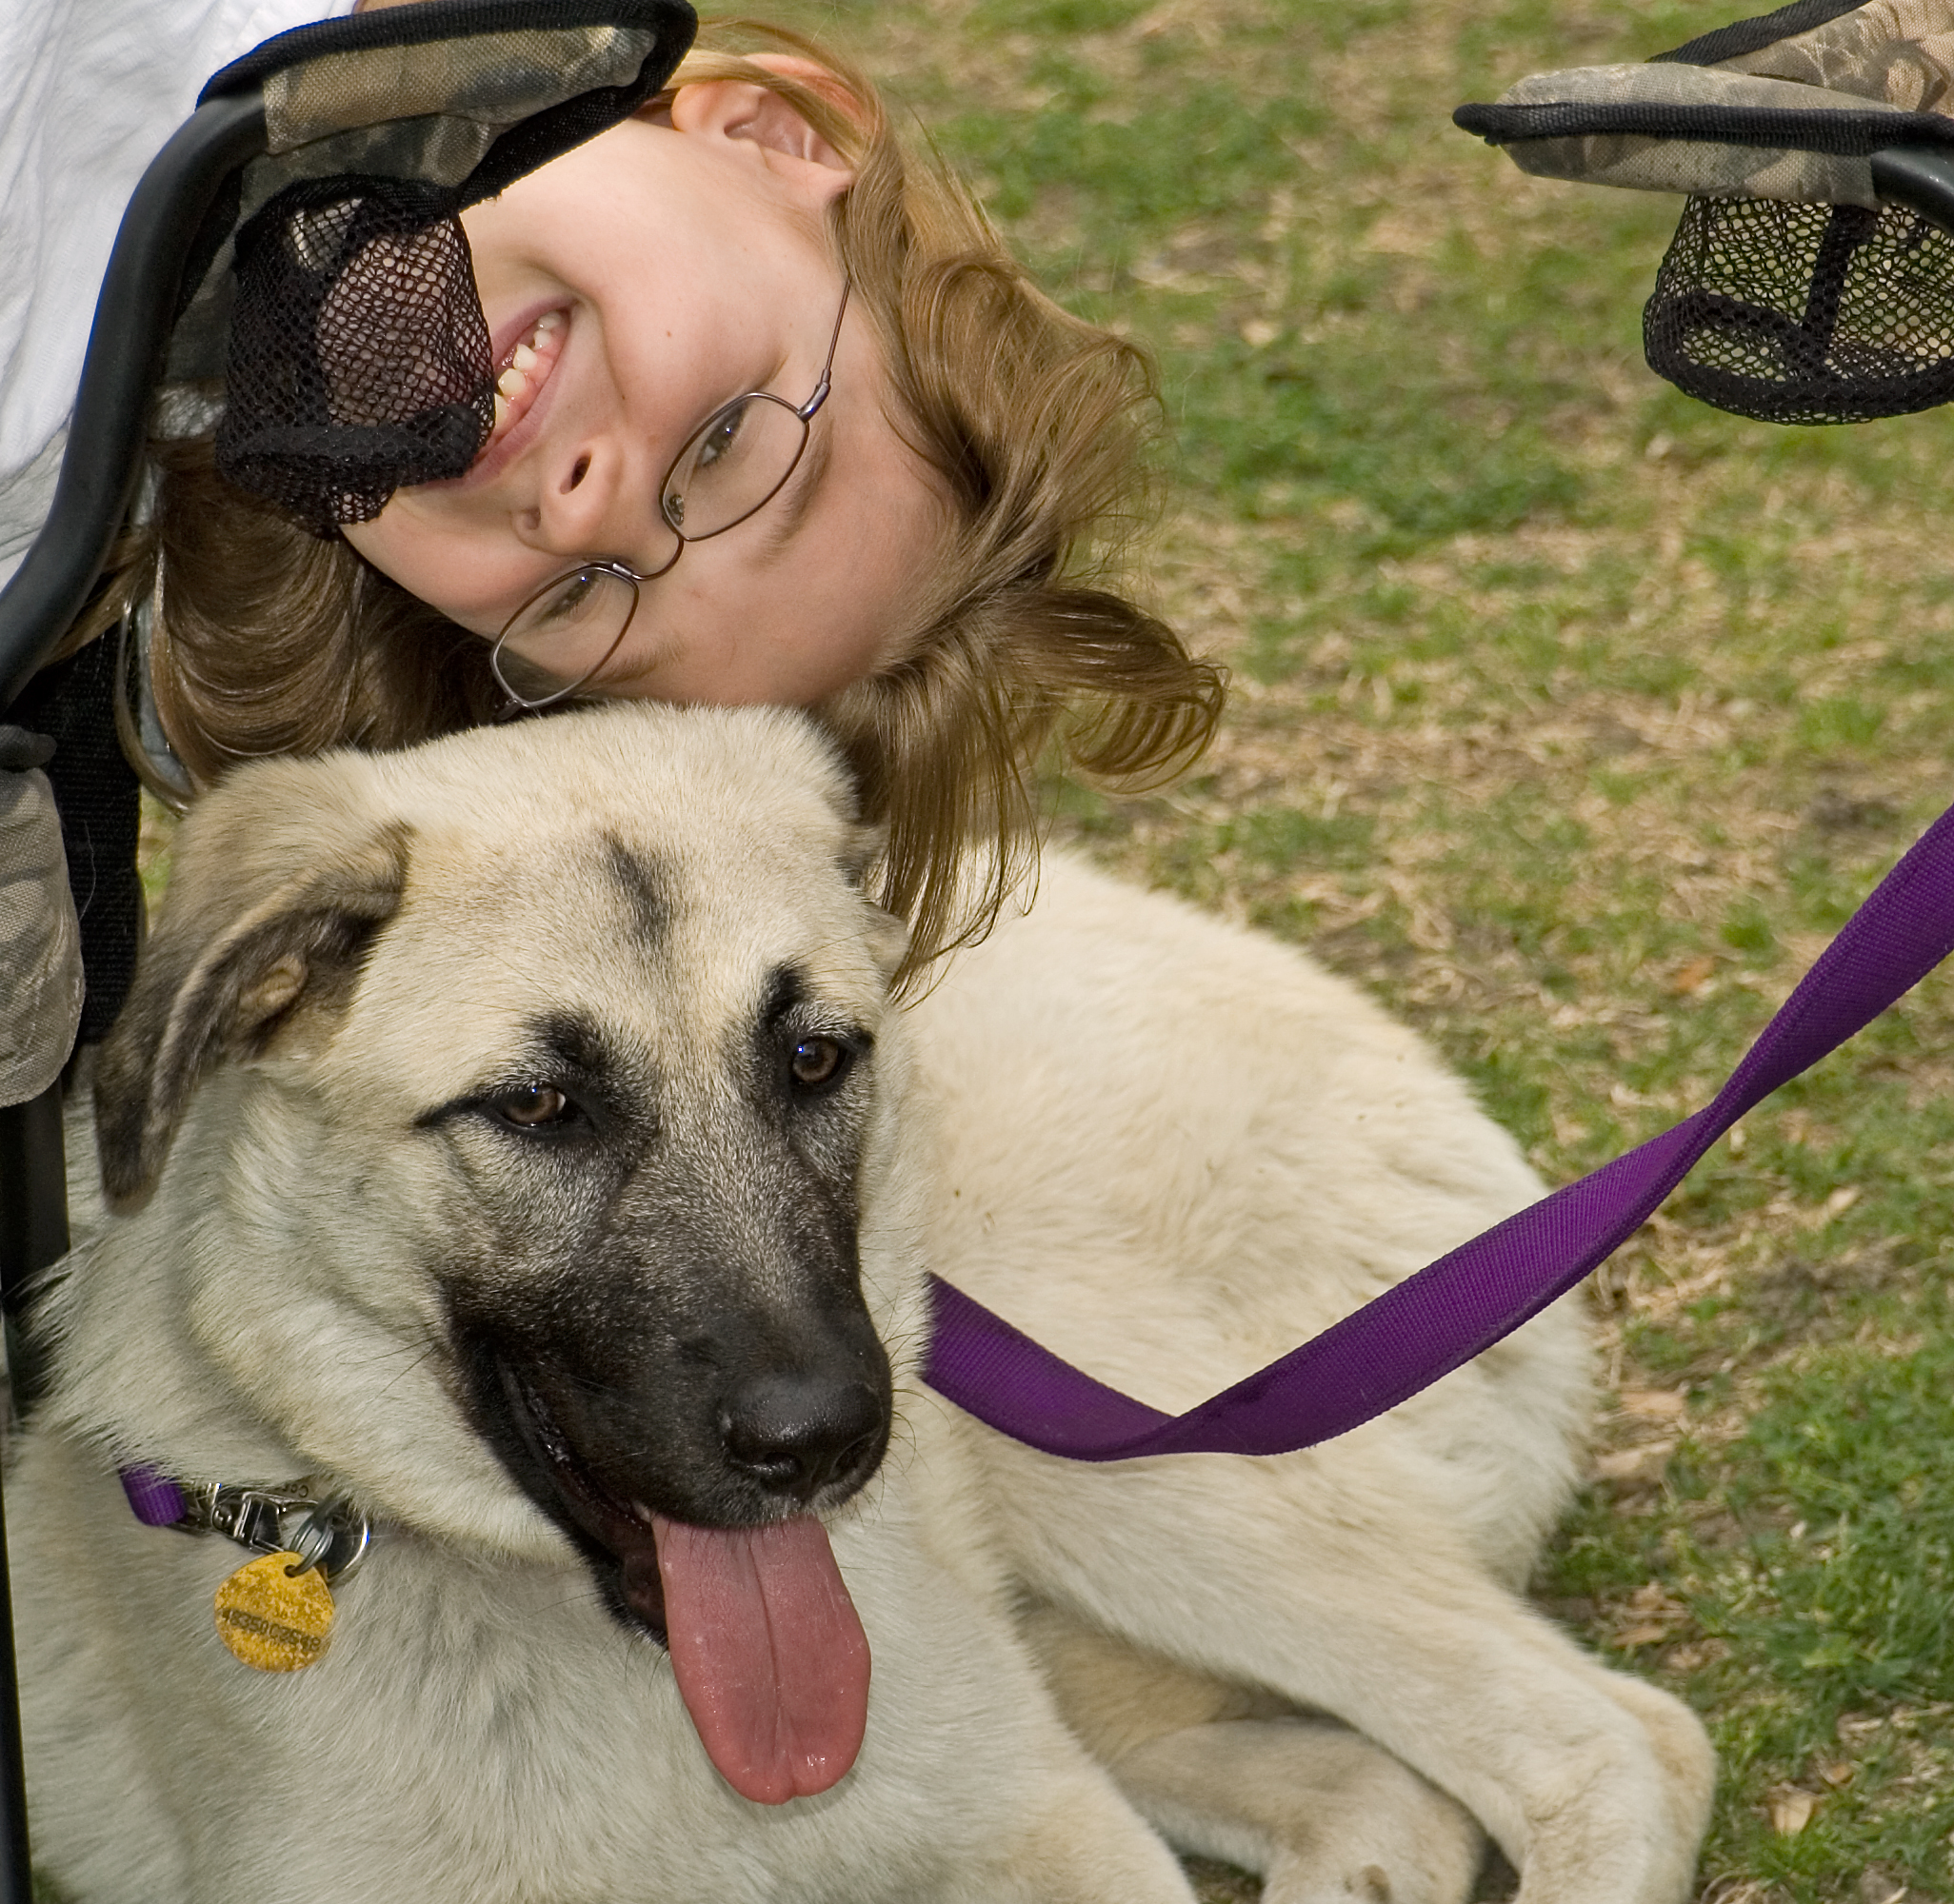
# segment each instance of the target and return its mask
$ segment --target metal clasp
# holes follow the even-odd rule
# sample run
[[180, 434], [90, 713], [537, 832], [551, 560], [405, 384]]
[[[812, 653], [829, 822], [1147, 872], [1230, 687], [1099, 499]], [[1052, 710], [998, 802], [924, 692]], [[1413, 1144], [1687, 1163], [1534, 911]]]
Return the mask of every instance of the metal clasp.
[[262, 1552], [279, 1552], [283, 1544], [279, 1537], [281, 1518], [292, 1504], [290, 1497], [264, 1489], [218, 1485], [213, 1488], [209, 1509], [209, 1529], [244, 1546]]
[[239, 1545], [262, 1554], [293, 1553], [300, 1558], [294, 1577], [318, 1568], [329, 1584], [347, 1578], [362, 1562], [370, 1544], [370, 1522], [341, 1494], [319, 1499], [303, 1488], [281, 1489], [217, 1483], [186, 1488], [187, 1513], [175, 1525], [187, 1533], [218, 1533]]

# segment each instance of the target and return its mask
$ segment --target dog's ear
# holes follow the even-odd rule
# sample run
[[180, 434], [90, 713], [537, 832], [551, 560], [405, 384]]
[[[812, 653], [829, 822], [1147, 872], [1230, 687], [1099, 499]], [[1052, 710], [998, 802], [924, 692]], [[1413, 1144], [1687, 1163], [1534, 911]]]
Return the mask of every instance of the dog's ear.
[[[178, 1122], [202, 1073], [222, 1055], [256, 1051], [307, 1003], [329, 1003], [348, 990], [374, 930], [396, 911], [404, 888], [411, 829], [404, 822], [373, 816], [357, 801], [322, 802], [316, 779], [295, 815], [264, 783], [274, 776], [258, 767], [236, 775], [198, 808], [185, 826], [161, 918], [148, 942], [131, 991], [100, 1053], [94, 1079], [100, 1167], [110, 1206], [127, 1207], [152, 1188]], [[269, 801], [250, 801], [250, 791], [272, 793]]]

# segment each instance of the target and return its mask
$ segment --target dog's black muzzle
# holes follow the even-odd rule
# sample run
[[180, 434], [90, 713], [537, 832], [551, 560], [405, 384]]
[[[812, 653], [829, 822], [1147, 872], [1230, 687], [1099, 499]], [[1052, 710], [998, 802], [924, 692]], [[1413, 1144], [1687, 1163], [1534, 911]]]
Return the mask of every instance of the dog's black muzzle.
[[893, 1413], [890, 1367], [858, 1286], [851, 1231], [799, 1255], [797, 1301], [752, 1300], [694, 1315], [685, 1292], [737, 1282], [723, 1262], [714, 1275], [687, 1274], [682, 1288], [656, 1273], [580, 1278], [550, 1303], [455, 1302], [455, 1339], [477, 1425], [516, 1482], [586, 1553], [620, 1613], [662, 1636], [662, 1599], [651, 1531], [653, 1515], [713, 1528], [748, 1527], [838, 1505], [870, 1479], [887, 1453]]

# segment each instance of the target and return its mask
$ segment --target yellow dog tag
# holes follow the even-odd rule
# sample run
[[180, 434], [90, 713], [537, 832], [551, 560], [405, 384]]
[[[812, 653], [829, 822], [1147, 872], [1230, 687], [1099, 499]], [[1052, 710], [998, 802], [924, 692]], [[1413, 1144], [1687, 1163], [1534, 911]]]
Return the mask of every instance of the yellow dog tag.
[[216, 1590], [214, 1604], [216, 1631], [228, 1649], [244, 1663], [262, 1672], [297, 1671], [316, 1661], [325, 1651], [334, 1611], [331, 1594], [317, 1567], [294, 1577], [286, 1570], [302, 1564], [296, 1553], [275, 1553], [253, 1559], [227, 1577]]

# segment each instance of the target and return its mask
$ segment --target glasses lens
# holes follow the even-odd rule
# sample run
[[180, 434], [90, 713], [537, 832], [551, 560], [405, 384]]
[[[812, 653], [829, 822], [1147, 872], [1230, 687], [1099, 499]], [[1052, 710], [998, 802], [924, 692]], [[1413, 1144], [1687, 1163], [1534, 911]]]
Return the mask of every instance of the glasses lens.
[[698, 541], [724, 531], [758, 510], [782, 487], [796, 466], [807, 440], [808, 426], [790, 405], [767, 393], [742, 396], [714, 414], [686, 446], [667, 480], [661, 505], [668, 522], [688, 541]]
[[566, 696], [591, 679], [612, 656], [628, 626], [637, 604], [637, 586], [629, 579], [605, 567], [586, 567], [558, 578], [516, 613], [505, 628], [491, 655], [491, 666], [503, 689], [522, 706], [542, 706]]

